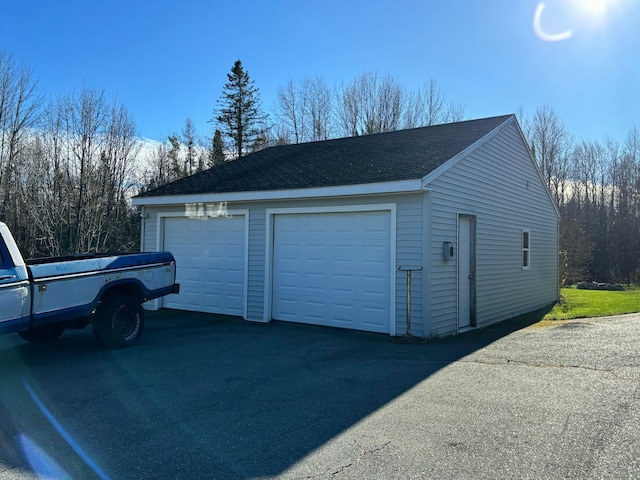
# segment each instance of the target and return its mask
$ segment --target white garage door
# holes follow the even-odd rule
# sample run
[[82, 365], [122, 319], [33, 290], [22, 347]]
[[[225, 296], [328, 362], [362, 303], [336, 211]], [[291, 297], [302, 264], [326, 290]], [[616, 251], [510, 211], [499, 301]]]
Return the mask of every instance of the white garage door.
[[245, 217], [241, 215], [230, 217], [221, 217], [202, 219], [192, 219], [183, 217], [175, 218], [171, 217], [164, 220], [164, 249], [171, 252], [176, 259], [177, 271], [177, 281], [180, 285], [180, 294], [164, 297], [163, 306], [168, 308], [243, 316], [245, 281]]
[[272, 315], [274, 319], [386, 333], [390, 333], [390, 242], [391, 216], [389, 211], [294, 214], [279, 214], [274, 216], [273, 289]]

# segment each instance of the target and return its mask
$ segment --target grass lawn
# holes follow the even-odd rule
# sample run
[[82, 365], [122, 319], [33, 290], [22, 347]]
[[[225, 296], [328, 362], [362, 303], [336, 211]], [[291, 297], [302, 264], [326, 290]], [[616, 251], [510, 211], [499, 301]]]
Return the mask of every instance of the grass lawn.
[[573, 287], [561, 289], [561, 298], [559, 303], [555, 305], [551, 311], [545, 315], [544, 320], [560, 320], [578, 318], [605, 316], [640, 312], [640, 286], [625, 286], [626, 291], [612, 291], [580, 290]]

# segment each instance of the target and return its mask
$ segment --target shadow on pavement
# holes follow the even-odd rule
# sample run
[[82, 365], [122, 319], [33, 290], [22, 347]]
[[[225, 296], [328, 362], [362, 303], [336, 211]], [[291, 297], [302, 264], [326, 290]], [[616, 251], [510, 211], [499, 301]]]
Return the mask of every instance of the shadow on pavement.
[[16, 443], [17, 432], [22, 432], [39, 445], [59, 445], [49, 453], [73, 478], [86, 474], [86, 466], [62, 441], [25, 392], [24, 381], [28, 382], [54, 416], [111, 478], [249, 478], [279, 475], [312, 452], [447, 365], [541, 319], [548, 310], [542, 310], [480, 330], [418, 344], [400, 343], [385, 335], [285, 323], [254, 324], [232, 317], [165, 310], [147, 313], [146, 330], [138, 346], [115, 352], [98, 347], [89, 330], [65, 333], [56, 344], [40, 346], [26, 344], [16, 336], [0, 342], [0, 478], [3, 467], [28, 469]]

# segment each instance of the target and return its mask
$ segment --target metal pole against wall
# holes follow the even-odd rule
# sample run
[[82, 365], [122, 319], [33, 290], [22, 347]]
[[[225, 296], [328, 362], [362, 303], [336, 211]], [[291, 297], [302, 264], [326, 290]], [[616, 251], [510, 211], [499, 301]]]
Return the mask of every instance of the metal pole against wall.
[[398, 266], [398, 271], [406, 271], [407, 277], [406, 309], [406, 333], [402, 337], [409, 340], [422, 340], [411, 333], [411, 291], [412, 271], [422, 271], [424, 267], [408, 267]]

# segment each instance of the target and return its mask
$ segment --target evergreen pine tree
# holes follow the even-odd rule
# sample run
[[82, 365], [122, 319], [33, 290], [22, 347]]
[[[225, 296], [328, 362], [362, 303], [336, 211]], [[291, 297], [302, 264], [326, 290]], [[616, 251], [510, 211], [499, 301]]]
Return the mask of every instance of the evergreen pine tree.
[[220, 128], [222, 134], [229, 139], [236, 157], [241, 157], [251, 145], [255, 144], [256, 138], [261, 134], [258, 123], [265, 118], [260, 107], [259, 89], [254, 86], [254, 82], [243, 68], [241, 61], [237, 59], [228, 75], [228, 80], [223, 89], [223, 93], [218, 102], [219, 108], [216, 112], [215, 121]]
[[168, 153], [170, 164], [170, 181], [186, 176], [186, 172], [180, 164], [180, 157], [181, 145], [180, 138], [175, 134], [168, 136], [168, 141], [170, 145], [170, 149]]
[[194, 169], [196, 160], [196, 147], [195, 128], [190, 118], [187, 118], [185, 122], [185, 126], [182, 132], [182, 142], [186, 149], [186, 152], [184, 162], [184, 170], [185, 174], [191, 175]]
[[216, 129], [213, 137], [211, 147], [208, 153], [209, 166], [213, 167], [221, 165], [225, 160], [224, 145], [221, 131], [218, 129]]

